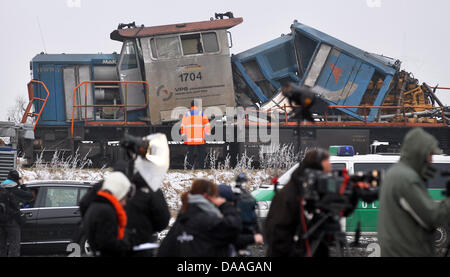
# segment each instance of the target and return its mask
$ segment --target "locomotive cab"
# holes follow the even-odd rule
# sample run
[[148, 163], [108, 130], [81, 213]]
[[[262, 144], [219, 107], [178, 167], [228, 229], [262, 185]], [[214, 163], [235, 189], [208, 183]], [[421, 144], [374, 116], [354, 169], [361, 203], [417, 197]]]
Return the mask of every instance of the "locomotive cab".
[[[177, 120], [179, 118], [172, 118], [172, 110], [178, 107], [188, 108], [193, 99], [202, 99], [202, 107], [217, 107], [224, 111], [226, 107], [234, 107], [235, 103], [230, 54], [231, 41], [227, 30], [241, 23], [243, 18], [233, 18], [151, 27], [137, 27], [133, 24], [120, 25], [118, 29], [111, 33], [111, 39], [124, 42], [118, 68], [120, 81], [146, 81], [149, 85], [149, 113], [151, 124], [157, 124]], [[141, 103], [145, 102], [145, 90], [142, 84], [127, 84], [127, 104]]]

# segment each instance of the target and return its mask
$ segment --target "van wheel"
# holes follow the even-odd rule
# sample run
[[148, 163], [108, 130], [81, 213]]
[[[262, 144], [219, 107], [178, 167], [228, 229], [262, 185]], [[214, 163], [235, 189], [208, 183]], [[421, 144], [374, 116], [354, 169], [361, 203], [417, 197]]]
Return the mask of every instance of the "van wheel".
[[439, 227], [435, 230], [433, 239], [435, 247], [438, 248], [446, 248], [449, 244], [449, 228], [450, 226], [443, 226]]

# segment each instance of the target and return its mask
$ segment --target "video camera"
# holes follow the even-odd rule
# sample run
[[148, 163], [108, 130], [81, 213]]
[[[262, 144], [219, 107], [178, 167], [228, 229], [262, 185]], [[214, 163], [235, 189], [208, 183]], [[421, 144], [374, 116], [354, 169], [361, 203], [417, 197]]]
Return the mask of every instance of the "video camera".
[[120, 143], [121, 147], [125, 149], [129, 158], [129, 174], [134, 175], [137, 171], [150, 187], [153, 191], [157, 191], [161, 185], [165, 175], [170, 167], [170, 152], [166, 135], [158, 133], [152, 134], [145, 137], [137, 137], [127, 134], [126, 133]]
[[136, 137], [126, 133], [125, 132], [124, 137], [120, 143], [120, 146], [126, 150], [129, 158], [134, 158], [138, 156], [145, 157], [149, 150], [149, 141], [147, 140], [143, 137]]
[[[369, 203], [375, 202], [378, 198], [381, 176], [380, 171], [373, 171], [366, 173], [358, 173], [350, 177], [346, 169], [326, 174], [318, 170], [306, 169], [298, 180], [293, 180], [303, 188], [303, 200], [301, 204], [302, 215], [302, 232], [301, 239], [308, 242], [312, 241], [311, 248], [307, 248], [307, 254], [312, 256], [321, 243], [335, 243], [337, 252], [342, 252], [343, 246], [347, 245], [346, 235], [342, 231], [340, 219], [352, 213], [360, 200]], [[359, 235], [356, 235], [356, 244], [359, 244]], [[306, 222], [306, 214], [308, 214], [309, 221]]]
[[293, 83], [285, 82], [287, 83], [283, 83], [281, 89], [284, 96], [288, 99], [289, 103], [294, 109], [293, 114], [292, 112], [293, 117], [299, 120], [305, 120], [310, 122], [314, 122], [313, 113], [324, 114], [328, 108], [328, 104], [321, 98], [316, 95], [311, 89], [300, 87]]
[[334, 171], [330, 174], [324, 174], [322, 171], [305, 169], [303, 180], [301, 180], [304, 191], [304, 197], [307, 203], [306, 209], [311, 212], [315, 211], [326, 212], [333, 212], [337, 214], [344, 212], [347, 214], [354, 210], [359, 200], [369, 203], [375, 202], [378, 198], [380, 179], [380, 172], [375, 170], [367, 173], [358, 173], [352, 176], [349, 175], [346, 169], [338, 171]]

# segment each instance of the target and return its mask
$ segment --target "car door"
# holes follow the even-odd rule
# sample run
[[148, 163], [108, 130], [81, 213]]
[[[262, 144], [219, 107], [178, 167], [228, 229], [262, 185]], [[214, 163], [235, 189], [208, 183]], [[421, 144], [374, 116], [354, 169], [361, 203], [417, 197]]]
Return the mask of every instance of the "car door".
[[21, 228], [21, 245], [30, 245], [35, 243], [37, 238], [36, 235], [36, 225], [40, 203], [43, 194], [39, 186], [27, 186], [33, 194], [33, 198], [31, 202], [26, 204], [21, 208], [21, 212], [25, 215], [26, 220], [24, 224]]
[[71, 242], [77, 230], [77, 226], [81, 220], [78, 204], [79, 190], [77, 186], [49, 186], [44, 189], [42, 204], [39, 210], [36, 226], [36, 235], [40, 244], [65, 244]]

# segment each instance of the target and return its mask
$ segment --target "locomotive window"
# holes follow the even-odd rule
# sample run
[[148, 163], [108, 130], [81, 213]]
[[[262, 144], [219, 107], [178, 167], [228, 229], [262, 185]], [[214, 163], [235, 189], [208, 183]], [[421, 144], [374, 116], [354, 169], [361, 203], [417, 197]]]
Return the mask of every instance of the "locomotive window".
[[181, 41], [184, 55], [188, 55], [199, 54], [203, 53], [203, 48], [201, 40], [200, 34], [191, 34], [189, 35], [182, 35], [181, 37]]
[[297, 31], [295, 45], [295, 50], [296, 48], [298, 62], [297, 63], [299, 67], [299, 77], [301, 80], [304, 76], [313, 57], [315, 51], [318, 45], [318, 42], [310, 38], [302, 33]]
[[219, 51], [219, 47], [216, 33], [212, 32], [208, 32], [210, 33], [202, 33], [203, 44], [204, 46], [205, 52], [210, 53], [217, 52]]
[[270, 81], [266, 79], [266, 78], [262, 72], [258, 63], [256, 59], [252, 59], [243, 63], [242, 64], [250, 78], [260, 89], [265, 96], [269, 99], [272, 98], [277, 91], [273, 86]]
[[122, 59], [121, 70], [133, 69], [138, 67], [137, 62], [137, 58], [136, 53], [133, 42], [129, 41], [126, 41], [122, 53]]
[[156, 45], [158, 54], [158, 58], [165, 59], [176, 58], [181, 56], [181, 51], [179, 43], [179, 40], [177, 36], [173, 37], [161, 38], [156, 39]]
[[156, 44], [155, 39], [152, 38], [150, 41], [150, 46], [152, 54], [153, 57], [156, 58], [158, 57], [156, 49]]

